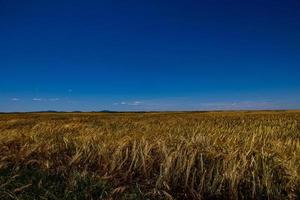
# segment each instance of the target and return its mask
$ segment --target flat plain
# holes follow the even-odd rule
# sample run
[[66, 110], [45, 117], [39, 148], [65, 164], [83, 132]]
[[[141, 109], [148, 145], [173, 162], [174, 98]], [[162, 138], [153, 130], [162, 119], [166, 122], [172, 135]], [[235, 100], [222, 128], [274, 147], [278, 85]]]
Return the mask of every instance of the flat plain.
[[235, 112], [192, 112], [148, 113], [44, 113], [0, 114], [0, 199], [300, 199], [300, 111], [237, 111]]

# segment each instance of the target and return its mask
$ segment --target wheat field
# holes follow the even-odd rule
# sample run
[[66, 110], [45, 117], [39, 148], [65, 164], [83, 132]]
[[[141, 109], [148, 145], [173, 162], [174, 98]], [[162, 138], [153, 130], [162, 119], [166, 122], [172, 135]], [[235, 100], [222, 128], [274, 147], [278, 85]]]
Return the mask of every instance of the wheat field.
[[300, 199], [300, 111], [240, 111], [238, 112], [199, 112], [155, 113], [46, 113], [0, 114], [0, 199], [186, 199]]

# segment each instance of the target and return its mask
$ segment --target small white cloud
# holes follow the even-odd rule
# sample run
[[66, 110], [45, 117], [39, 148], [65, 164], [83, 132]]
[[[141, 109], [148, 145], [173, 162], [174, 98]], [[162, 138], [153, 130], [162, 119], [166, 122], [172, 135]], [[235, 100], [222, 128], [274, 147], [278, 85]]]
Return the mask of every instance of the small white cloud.
[[19, 101], [21, 99], [17, 98], [11, 98], [11, 101]]
[[59, 98], [50, 98], [49, 101], [59, 101]]
[[139, 101], [133, 101], [135, 102], [128, 103], [128, 105], [135, 106], [137, 106], [143, 104], [143, 102]]
[[34, 98], [31, 100], [36, 101], [41, 101], [43, 99], [39, 98]]
[[114, 105], [123, 105], [136, 106], [141, 105], [144, 103], [140, 101], [127, 102], [123, 101], [119, 103], [114, 103]]

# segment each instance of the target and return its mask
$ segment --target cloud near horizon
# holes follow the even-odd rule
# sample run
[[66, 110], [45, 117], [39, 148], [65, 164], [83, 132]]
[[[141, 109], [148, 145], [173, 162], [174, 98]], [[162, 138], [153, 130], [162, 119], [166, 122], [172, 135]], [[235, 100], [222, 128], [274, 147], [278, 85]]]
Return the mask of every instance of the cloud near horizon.
[[291, 108], [297, 106], [292, 102], [284, 102], [267, 100], [239, 101], [222, 101], [216, 102], [212, 101], [208, 102], [195, 101], [186, 99], [182, 100], [183, 99], [177, 100], [147, 100], [147, 103], [140, 101], [123, 101], [112, 104], [116, 106], [120, 106], [116, 109], [129, 109], [152, 110], [157, 110], [162, 111], [166, 110], [175, 111], [187, 111], [208, 110], [252, 110], [285, 109]]
[[21, 99], [17, 98], [11, 98], [11, 101], [19, 101]]
[[136, 106], [142, 105], [145, 103], [141, 101], [137, 101], [127, 102], [123, 101], [119, 103], [114, 103], [114, 105], [121, 105]]
[[47, 99], [50, 101], [59, 101], [59, 98], [49, 98], [51, 99]]
[[36, 101], [42, 101], [42, 99], [40, 98], [34, 98], [31, 100]]

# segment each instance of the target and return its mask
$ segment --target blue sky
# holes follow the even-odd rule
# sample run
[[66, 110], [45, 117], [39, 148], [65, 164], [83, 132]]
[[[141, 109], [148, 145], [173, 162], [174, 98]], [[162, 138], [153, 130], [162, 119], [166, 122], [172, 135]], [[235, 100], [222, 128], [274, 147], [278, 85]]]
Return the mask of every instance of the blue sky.
[[16, 0], [0, 0], [0, 111], [73, 110], [89, 111], [94, 110], [200, 110], [229, 109], [300, 109], [300, 0], [250, 0], [168, 1], [161, 0], [141, 1], [100, 1], [30, 0], [26, 1]]

